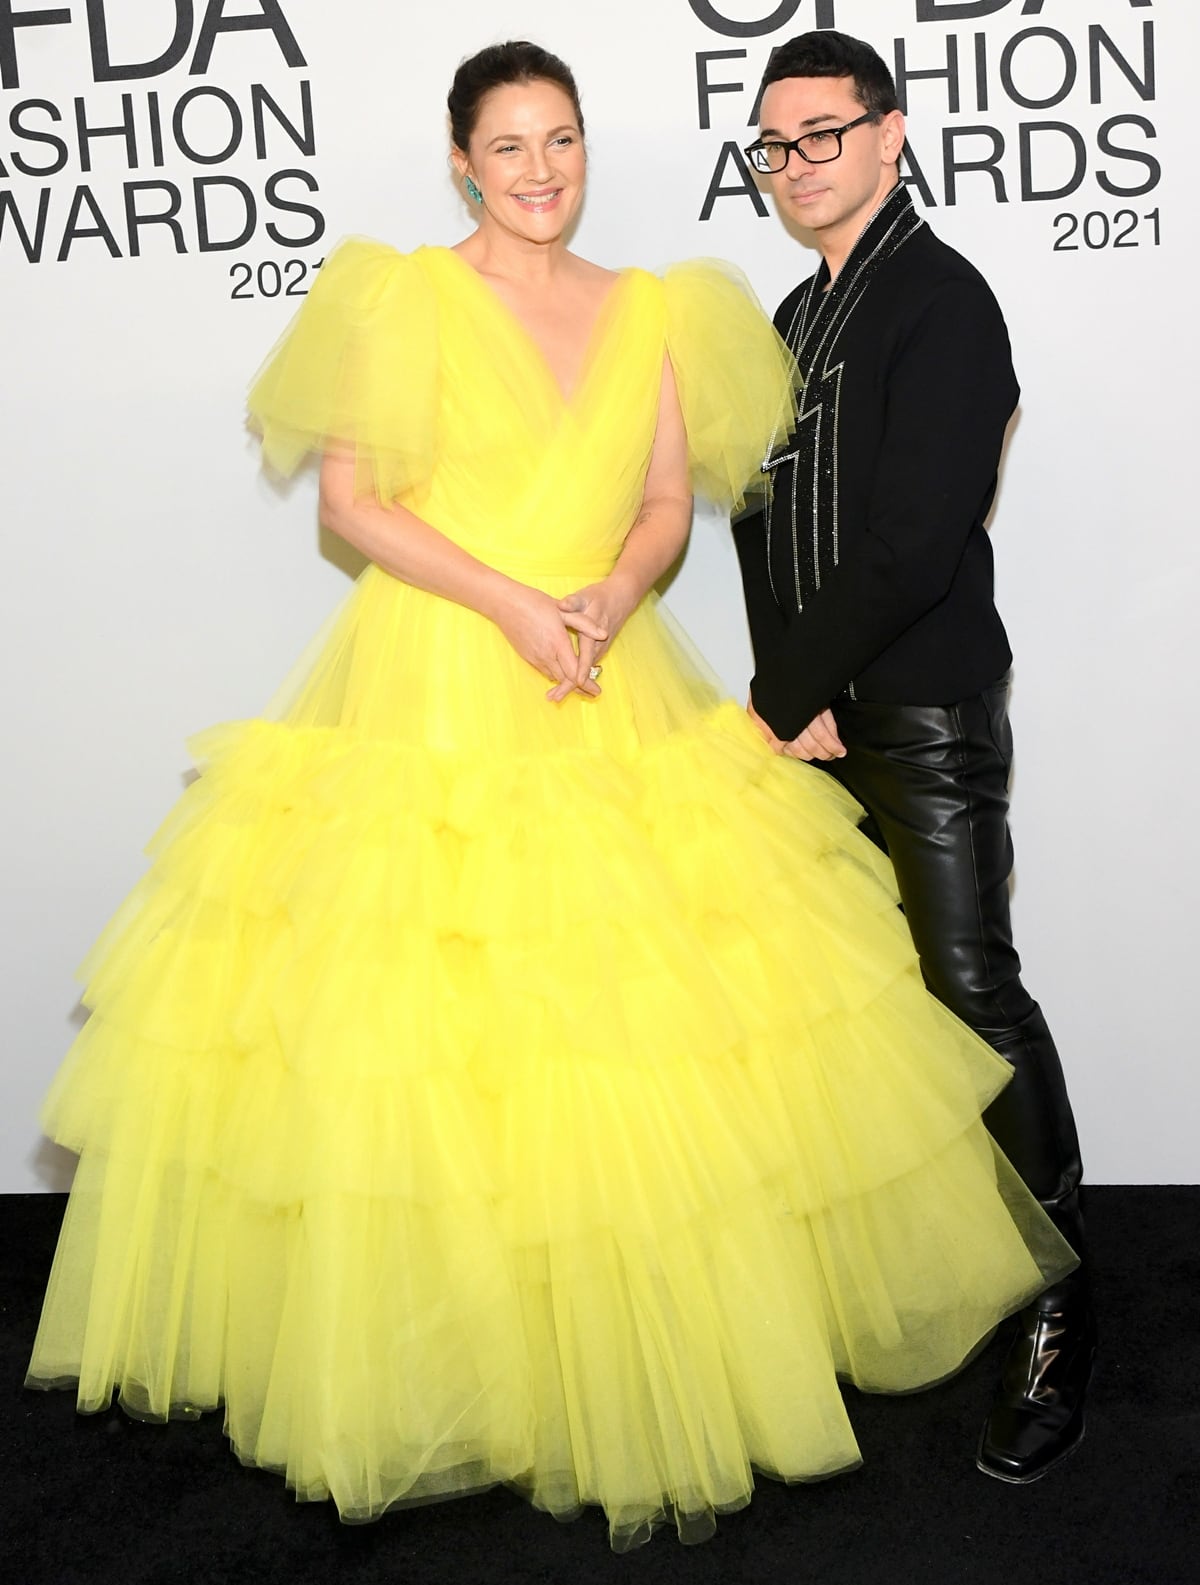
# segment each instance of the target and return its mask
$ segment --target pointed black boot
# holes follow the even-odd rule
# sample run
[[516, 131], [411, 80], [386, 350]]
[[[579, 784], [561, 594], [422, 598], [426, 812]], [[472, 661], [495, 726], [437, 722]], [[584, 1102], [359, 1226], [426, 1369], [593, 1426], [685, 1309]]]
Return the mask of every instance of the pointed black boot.
[[977, 1466], [982, 1472], [1003, 1481], [1021, 1485], [1038, 1479], [1076, 1449], [1085, 1431], [1084, 1403], [1096, 1345], [1095, 1324], [1089, 1303], [1053, 1304], [1053, 1295], [1046, 1295], [1018, 1316], [1018, 1331], [1005, 1362], [1000, 1388], [978, 1445]]
[[1086, 1263], [1018, 1314], [1016, 1334], [1005, 1361], [997, 1394], [982, 1433], [977, 1454], [977, 1467], [987, 1475], [1012, 1484], [1025, 1484], [1039, 1479], [1077, 1448], [1085, 1432], [1084, 1405], [1096, 1347], [1096, 1327], [1087, 1278], [1086, 1258], [1076, 1194], [1069, 1206], [1046, 1206], [1053, 1219]]

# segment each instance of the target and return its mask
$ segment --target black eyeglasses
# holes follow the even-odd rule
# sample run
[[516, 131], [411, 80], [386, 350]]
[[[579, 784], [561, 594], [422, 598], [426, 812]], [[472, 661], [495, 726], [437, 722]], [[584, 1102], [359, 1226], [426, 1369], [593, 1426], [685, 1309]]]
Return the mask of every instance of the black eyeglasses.
[[842, 154], [842, 139], [845, 133], [868, 122], [879, 120], [879, 112], [869, 112], [840, 127], [817, 130], [790, 141], [772, 139], [758, 140], [742, 150], [757, 171], [767, 174], [776, 174], [784, 171], [793, 150], [808, 163], [819, 164], [834, 161]]

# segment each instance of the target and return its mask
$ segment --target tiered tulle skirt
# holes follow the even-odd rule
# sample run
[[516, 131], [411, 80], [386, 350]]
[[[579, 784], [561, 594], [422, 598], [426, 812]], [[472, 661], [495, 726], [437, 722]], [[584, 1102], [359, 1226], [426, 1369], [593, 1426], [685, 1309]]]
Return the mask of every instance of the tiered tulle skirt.
[[82, 1156], [29, 1375], [34, 1385], [75, 1383], [86, 1411], [112, 1401], [152, 1420], [223, 1405], [229, 1435], [242, 1460], [282, 1472], [301, 1498], [333, 1497], [345, 1519], [368, 1519], [393, 1506], [509, 1481], [559, 1517], [601, 1503], [618, 1547], [634, 1545], [666, 1518], [691, 1540], [749, 1499], [754, 1469], [792, 1480], [819, 1478], [859, 1461], [836, 1379], [903, 1392], [951, 1373], [994, 1324], [1072, 1260], [987, 1139], [978, 1117], [1005, 1079], [1006, 1066], [925, 994], [884, 861], [854, 829], [856, 808], [826, 776], [769, 755], [737, 706], [720, 703], [651, 607], [638, 612], [605, 663], [603, 699], [556, 706], [486, 622], [369, 573], [278, 718], [217, 729], [198, 742], [203, 771], [154, 843], [152, 867], [86, 965], [92, 1014], [49, 1098], [47, 1129]]

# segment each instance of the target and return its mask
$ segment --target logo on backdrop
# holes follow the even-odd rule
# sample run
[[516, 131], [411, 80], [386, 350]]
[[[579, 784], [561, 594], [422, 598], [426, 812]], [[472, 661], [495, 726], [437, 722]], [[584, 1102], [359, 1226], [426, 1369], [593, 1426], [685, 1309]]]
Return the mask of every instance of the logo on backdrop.
[[[326, 231], [313, 164], [317, 151], [312, 89], [305, 56], [279, 0], [242, 0], [232, 13], [229, 0], [152, 0], [135, 24], [108, 0], [75, 0], [59, 7], [0, 0], [0, 255], [22, 255], [30, 264], [55, 264], [106, 253], [116, 261], [157, 255], [227, 253], [251, 248], [288, 250], [281, 260], [254, 266], [240, 260], [230, 269], [234, 297], [302, 293], [310, 266], [295, 250], [314, 249]], [[75, 82], [81, 60], [90, 81], [85, 91], [56, 97], [38, 74], [69, 60]]]
[[[904, 175], [918, 204], [931, 209], [969, 203], [1070, 205], [1050, 212], [1053, 251], [1160, 244], [1161, 215], [1152, 198], [1163, 172], [1155, 150], [1157, 82], [1154, 0], [887, 0], [888, 23], [908, 12], [905, 33], [870, 39], [894, 70], [901, 106], [910, 116]], [[695, 18], [716, 38], [694, 56], [697, 120], [708, 178], [698, 217], [708, 221], [720, 206], [739, 205], [765, 219], [770, 213], [767, 197], [740, 152], [758, 124], [759, 82], [774, 49], [799, 31], [837, 27], [850, 7], [841, 0], [783, 0], [772, 9], [726, 0], [686, 0]], [[748, 19], [726, 13], [760, 11]]]

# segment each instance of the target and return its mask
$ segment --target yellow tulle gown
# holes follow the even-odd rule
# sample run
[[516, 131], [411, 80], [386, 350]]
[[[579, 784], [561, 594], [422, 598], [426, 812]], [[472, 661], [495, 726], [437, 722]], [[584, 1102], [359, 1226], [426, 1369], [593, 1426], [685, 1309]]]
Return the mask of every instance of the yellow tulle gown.
[[[151, 844], [152, 866], [84, 965], [90, 1019], [53, 1085], [45, 1126], [81, 1157], [29, 1372], [34, 1386], [78, 1385], [78, 1405], [160, 1419], [221, 1405], [239, 1458], [282, 1473], [301, 1499], [333, 1498], [345, 1519], [506, 1481], [561, 1518], [600, 1503], [621, 1549], [667, 1519], [690, 1541], [749, 1499], [755, 1470], [799, 1481], [851, 1468], [859, 1457], [837, 1382], [904, 1392], [953, 1372], [994, 1324], [1074, 1262], [980, 1125], [1007, 1066], [925, 993], [886, 862], [856, 830], [857, 808], [829, 777], [771, 754], [650, 596], [604, 658], [602, 698], [548, 704], [545, 684], [486, 619], [369, 568], [267, 717], [213, 728], [194, 744], [202, 771]], [[698, 491], [729, 500], [753, 473], [790, 394], [787, 361], [742, 285], [713, 264], [621, 273], [598, 319], [579, 389], [565, 399], [534, 344], [483, 279], [452, 251], [354, 242], [338, 250], [251, 394], [269, 460], [286, 470], [327, 441], [355, 446], [362, 488], [402, 502], [483, 560], [558, 597], [606, 573], [637, 511], [651, 449], [664, 350], [673, 361]]]

